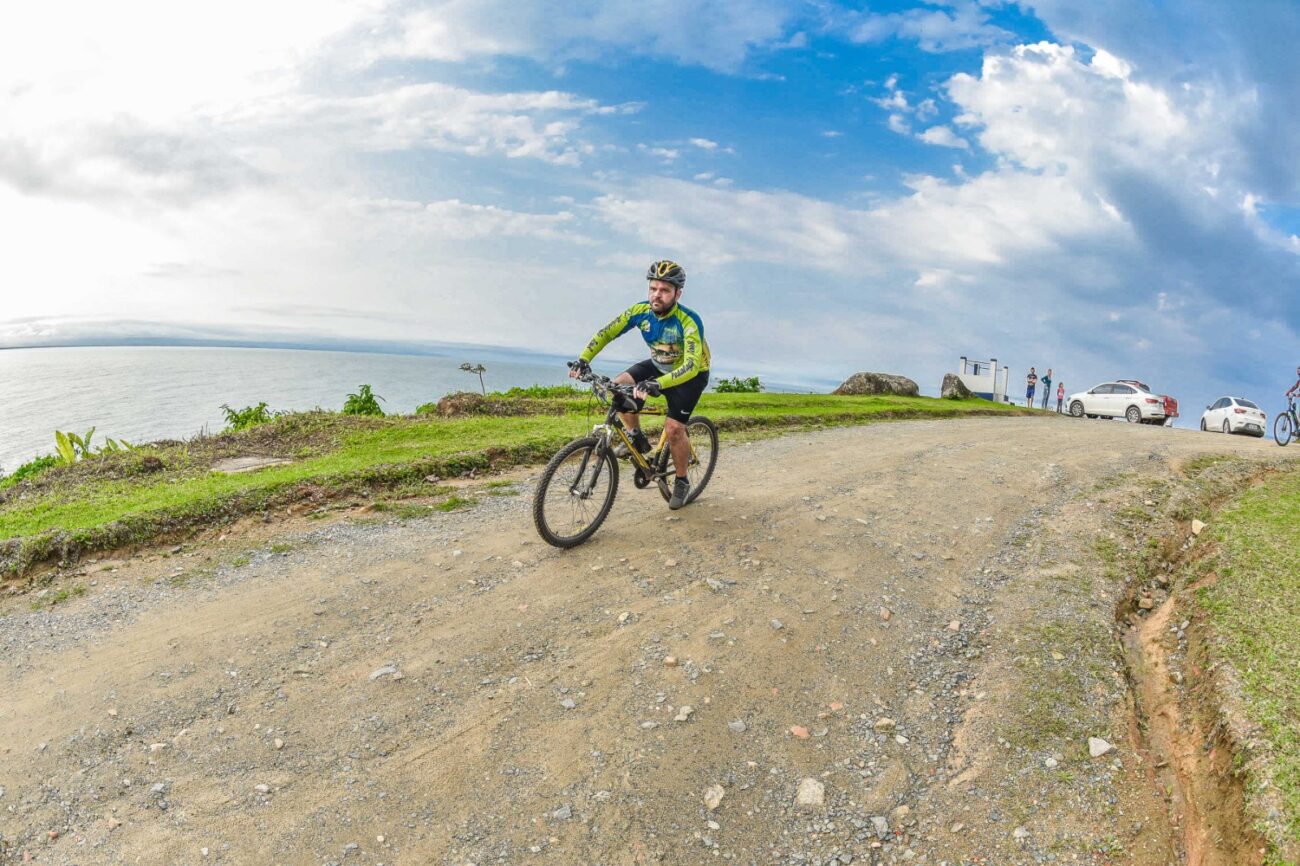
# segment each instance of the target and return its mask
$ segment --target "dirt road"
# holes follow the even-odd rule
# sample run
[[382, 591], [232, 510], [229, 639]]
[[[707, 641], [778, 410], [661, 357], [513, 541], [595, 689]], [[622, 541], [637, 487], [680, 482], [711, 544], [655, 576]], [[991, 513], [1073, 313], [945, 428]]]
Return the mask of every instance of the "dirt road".
[[[50, 596], [8, 598], [0, 609], [0, 862], [79, 863], [698, 864], [1177, 862], [1177, 842], [1130, 725], [1128, 694], [1110, 627], [1124, 582], [1106, 574], [1098, 549], [1118, 508], [1159, 507], [1183, 460], [1210, 451], [1279, 459], [1272, 442], [1103, 422], [1016, 418], [882, 424], [725, 445], [712, 486], [695, 505], [670, 515], [657, 492], [624, 487], [610, 520], [588, 546], [562, 553], [540, 543], [528, 518], [529, 480], [516, 475], [518, 496], [488, 496], [468, 511], [404, 521], [300, 523], [275, 539], [245, 535], [126, 562], [97, 563], [62, 585], [87, 589], [52, 607]], [[1088, 735], [1116, 747], [1092, 758]]]

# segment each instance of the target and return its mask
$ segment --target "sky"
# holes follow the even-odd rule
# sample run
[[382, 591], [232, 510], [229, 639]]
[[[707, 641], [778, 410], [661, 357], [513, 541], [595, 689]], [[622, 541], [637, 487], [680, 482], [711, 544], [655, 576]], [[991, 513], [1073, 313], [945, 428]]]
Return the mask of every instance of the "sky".
[[648, 263], [672, 257], [689, 273], [683, 302], [699, 313], [719, 372], [831, 384], [858, 370], [905, 373], [932, 393], [962, 355], [1008, 362], [1017, 383], [1031, 364], [1078, 391], [1111, 378], [1140, 378], [1192, 411], [1226, 393], [1276, 405], [1300, 358], [1300, 4], [1271, 0], [1063, 0], [842, 3], [831, 0], [429, 0], [266, 0], [202, 4], [128, 0], [116, 3], [20, 3], [0, 33], [0, 347], [160, 335], [186, 338], [458, 342], [574, 355], [597, 327], [643, 296]]

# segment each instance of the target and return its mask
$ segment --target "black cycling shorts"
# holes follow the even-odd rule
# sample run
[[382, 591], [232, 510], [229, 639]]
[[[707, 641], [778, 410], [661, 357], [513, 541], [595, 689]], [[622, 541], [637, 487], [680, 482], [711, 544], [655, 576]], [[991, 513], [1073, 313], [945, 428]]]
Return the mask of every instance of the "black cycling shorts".
[[[690, 417], [700, 398], [707, 387], [709, 379], [708, 371], [704, 370], [685, 382], [673, 387], [663, 389], [662, 394], [667, 403], [667, 416], [685, 424]], [[647, 359], [632, 366], [625, 372], [633, 378], [635, 384], [664, 375], [651, 360]], [[637, 400], [638, 411], [644, 407], [644, 400]]]

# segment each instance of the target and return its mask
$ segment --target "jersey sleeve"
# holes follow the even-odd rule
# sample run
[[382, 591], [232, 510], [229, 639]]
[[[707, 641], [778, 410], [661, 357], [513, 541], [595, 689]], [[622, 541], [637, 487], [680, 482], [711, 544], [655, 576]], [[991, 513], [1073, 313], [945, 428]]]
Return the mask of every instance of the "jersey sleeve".
[[594, 358], [607, 344], [632, 328], [635, 324], [634, 319], [639, 305], [634, 305], [626, 310], [594, 335], [580, 355], [580, 359], [590, 363]]
[[704, 346], [702, 330], [699, 324], [690, 316], [682, 316], [684, 348], [681, 363], [670, 372], [657, 378], [661, 388], [670, 388], [681, 384], [695, 377], [704, 369]]

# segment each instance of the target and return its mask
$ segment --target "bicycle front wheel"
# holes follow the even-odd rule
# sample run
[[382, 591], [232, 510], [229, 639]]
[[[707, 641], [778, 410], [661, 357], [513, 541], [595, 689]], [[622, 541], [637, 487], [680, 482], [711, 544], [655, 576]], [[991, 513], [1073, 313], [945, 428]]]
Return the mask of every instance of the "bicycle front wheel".
[[1289, 413], [1282, 413], [1275, 417], [1274, 432], [1274, 438], [1279, 446], [1285, 446], [1297, 434], [1294, 428], [1293, 419]]
[[[692, 416], [685, 426], [691, 450], [687, 473], [690, 489], [686, 502], [693, 502], [707, 486], [716, 465], [719, 443], [718, 431], [715, 424], [704, 416]], [[660, 485], [660, 491], [665, 500], [671, 499], [673, 471], [665, 483]], [[673, 465], [670, 458], [668, 465], [670, 469]]]
[[616, 495], [619, 475], [617, 462], [611, 450], [603, 445], [603, 440], [594, 436], [571, 441], [552, 457], [543, 471], [534, 494], [533, 517], [538, 532], [547, 543], [560, 548], [569, 548], [585, 542], [596, 532], [610, 511]]

